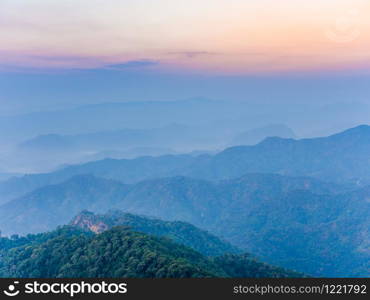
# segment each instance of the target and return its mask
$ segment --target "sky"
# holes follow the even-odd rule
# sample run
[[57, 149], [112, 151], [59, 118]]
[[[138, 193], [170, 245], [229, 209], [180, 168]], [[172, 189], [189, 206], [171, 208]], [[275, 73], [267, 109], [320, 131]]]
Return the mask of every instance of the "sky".
[[[66, 103], [168, 98], [168, 99], [200, 96], [225, 98], [229, 92], [236, 99], [246, 98], [244, 86], [261, 86], [265, 80], [275, 86], [283, 81], [286, 89], [299, 77], [306, 77], [297, 85], [303, 88], [318, 83], [318, 97], [325, 94], [331, 85], [333, 93], [343, 89], [343, 84], [349, 88], [342, 93], [356, 97], [367, 96], [363, 81], [368, 78], [370, 69], [370, 0], [258, 0], [252, 1], [236, 0], [35, 0], [0, 0], [0, 89], [1, 113], [21, 110], [28, 106], [33, 108]], [[337, 76], [348, 77], [347, 82]], [[329, 87], [322, 83], [324, 77]]]

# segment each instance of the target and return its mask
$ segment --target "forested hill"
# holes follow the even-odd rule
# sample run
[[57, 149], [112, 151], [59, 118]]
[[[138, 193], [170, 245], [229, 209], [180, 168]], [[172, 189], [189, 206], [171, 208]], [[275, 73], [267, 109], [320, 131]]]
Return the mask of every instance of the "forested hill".
[[241, 251], [227, 242], [222, 240], [217, 237], [186, 222], [176, 221], [171, 222], [122, 212], [123, 211], [115, 210], [102, 215], [92, 213], [88, 211], [84, 211], [79, 214], [71, 221], [70, 225], [83, 229], [89, 230], [95, 233], [101, 233], [115, 226], [125, 226], [129, 227], [133, 230], [159, 237], [165, 237], [170, 239], [177, 243], [187, 246], [207, 256], [214, 256], [221, 255], [226, 253], [231, 254], [241, 253]]
[[0, 248], [0, 277], [37, 278], [58, 278], [62, 277], [73, 278], [87, 277], [142, 278], [166, 278], [219, 277], [301, 277], [301, 274], [273, 267], [256, 261], [245, 255], [226, 255], [215, 258], [209, 258], [187, 247], [175, 243], [168, 239], [153, 237], [145, 234], [132, 231], [126, 227], [115, 227], [100, 234], [79, 230], [74, 227], [67, 226], [50, 233], [41, 234], [20, 239], [14, 236], [12, 240], [5, 238], [0, 238], [0, 245], [7, 245]]

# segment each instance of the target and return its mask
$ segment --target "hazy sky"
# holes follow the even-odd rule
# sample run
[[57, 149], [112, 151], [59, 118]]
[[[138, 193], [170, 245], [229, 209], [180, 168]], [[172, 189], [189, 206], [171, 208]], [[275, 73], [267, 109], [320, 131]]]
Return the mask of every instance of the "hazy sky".
[[10, 66], [54, 67], [93, 67], [139, 60], [160, 62], [166, 68], [245, 73], [265, 71], [311, 69], [358, 68], [369, 67], [370, 51], [370, 2], [366, 0], [323, 0], [317, 1], [295, 0], [261, 0], [255, 1], [235, 0], [79, 0], [0, 0], [0, 39], [1, 63]]
[[[297, 74], [336, 74], [350, 76], [349, 85], [358, 76], [367, 76], [370, 69], [370, 0], [257, 0], [253, 1], [241, 0], [54, 0], [0, 0], [0, 87], [2, 91], [0, 99], [5, 105], [15, 105], [34, 98], [41, 102], [47, 99], [57, 101], [66, 96], [63, 85], [72, 86], [81, 97], [105, 96], [108, 102], [112, 95], [97, 87], [99, 79], [104, 78], [106, 87], [121, 83], [132, 93], [119, 89], [113, 97], [125, 99], [135, 96], [131, 82], [134, 78], [150, 88], [158, 83], [161, 87], [153, 94], [143, 95], [137, 98], [166, 97], [165, 89], [173, 90], [171, 86], [188, 87], [185, 97], [199, 93], [206, 96], [215, 94], [208, 79], [213, 76], [235, 78], [236, 82], [256, 76], [291, 76]], [[208, 89], [199, 87], [199, 76], [208, 77], [204, 84]], [[223, 80], [225, 89], [219, 92], [226, 95], [228, 86]], [[89, 76], [82, 74], [83, 70], [90, 70]], [[242, 88], [236, 98], [242, 98]], [[77, 101], [71, 94], [69, 101]]]

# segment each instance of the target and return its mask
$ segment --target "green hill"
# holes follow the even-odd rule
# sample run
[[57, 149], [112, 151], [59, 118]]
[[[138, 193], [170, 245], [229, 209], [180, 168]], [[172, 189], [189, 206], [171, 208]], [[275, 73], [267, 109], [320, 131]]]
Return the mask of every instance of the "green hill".
[[[301, 277], [301, 274], [269, 266], [245, 257], [232, 256], [226, 256], [218, 258], [209, 258], [187, 247], [177, 244], [166, 238], [159, 238], [132, 231], [126, 227], [115, 227], [100, 234], [95, 234], [86, 231], [78, 230], [74, 227], [67, 226], [52, 232], [28, 237], [28, 242], [14, 248], [0, 249], [0, 277], [35, 278], [58, 278], [62, 277], [73, 278], [87, 277], [140, 278], [155, 278], [230, 277], [244, 275], [251, 277]], [[2, 238], [2, 243], [8, 238]]]
[[116, 226], [126, 226], [136, 231], [159, 237], [165, 237], [170, 239], [179, 244], [187, 246], [207, 256], [217, 256], [227, 253], [232, 254], [236, 254], [242, 251], [215, 236], [188, 223], [179, 221], [174, 221], [170, 222], [152, 218], [125, 213], [121, 211], [115, 210], [102, 215], [95, 214], [87, 211], [84, 211], [79, 214], [71, 221], [70, 225], [83, 229], [89, 230], [95, 233], [101, 233]]

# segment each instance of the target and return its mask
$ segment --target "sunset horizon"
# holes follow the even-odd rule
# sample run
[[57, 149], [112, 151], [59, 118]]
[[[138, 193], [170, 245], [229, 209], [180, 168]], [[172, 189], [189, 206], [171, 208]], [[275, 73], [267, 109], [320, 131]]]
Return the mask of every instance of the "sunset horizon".
[[177, 1], [158, 0], [154, 1], [88, 1], [88, 7], [83, 0], [69, 1], [11, 0], [3, 0], [0, 5], [0, 72], [18, 72], [87, 69], [108, 69], [112, 68], [137, 69], [166, 73], [233, 75], [253, 75], [304, 72], [368, 72], [370, 67], [370, 19], [366, 17], [370, 12], [370, 4], [363, 0], [350, 1], [326, 0], [318, 3], [292, 0], [276, 1], [267, 0], [252, 2], [223, 0], [198, 2], [192, 0], [182, 4]]

